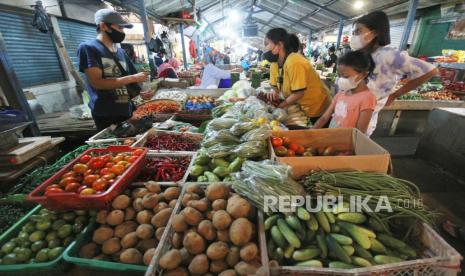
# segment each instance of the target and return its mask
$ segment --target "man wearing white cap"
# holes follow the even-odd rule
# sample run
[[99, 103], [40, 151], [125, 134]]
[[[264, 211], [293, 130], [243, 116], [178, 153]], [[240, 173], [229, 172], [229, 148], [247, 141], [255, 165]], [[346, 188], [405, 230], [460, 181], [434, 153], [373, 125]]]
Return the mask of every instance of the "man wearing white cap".
[[133, 25], [125, 21], [120, 14], [110, 9], [101, 9], [95, 13], [95, 22], [97, 26], [97, 38], [81, 43], [78, 49], [79, 66], [79, 70], [85, 74], [86, 78], [86, 88], [89, 94], [90, 98], [89, 106], [92, 112], [92, 116], [98, 130], [104, 129], [112, 124], [118, 123], [126, 120], [131, 117], [134, 106], [131, 101], [131, 97], [135, 96], [139, 93], [140, 89], [137, 83], [145, 82], [148, 78], [148, 73], [143, 72], [138, 73], [124, 50], [116, 46], [117, 43], [121, 43], [125, 37], [124, 28], [132, 28]]

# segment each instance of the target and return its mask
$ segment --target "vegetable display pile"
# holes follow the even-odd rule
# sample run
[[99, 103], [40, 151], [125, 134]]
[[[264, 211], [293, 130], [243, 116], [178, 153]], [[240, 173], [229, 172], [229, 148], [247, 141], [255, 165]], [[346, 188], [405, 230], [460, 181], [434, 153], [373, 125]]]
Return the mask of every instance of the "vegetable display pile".
[[168, 238], [169, 244], [159, 257], [158, 262], [159, 267], [164, 270], [163, 275], [204, 275], [209, 272], [218, 275], [262, 275], [259, 249], [257, 241], [257, 234], [254, 222], [256, 222], [256, 211], [246, 199], [232, 192], [224, 183], [209, 184], [206, 189], [194, 184], [188, 186], [181, 202], [183, 209], [172, 217], [172, 223]]
[[89, 213], [85, 211], [63, 212], [54, 212], [42, 208], [39, 212], [31, 216], [28, 221], [20, 230], [16, 237], [1, 245], [0, 260], [0, 265], [22, 264], [33, 263], [42, 263], [52, 261], [59, 257], [75, 238], [76, 235], [82, 232], [90, 220]]
[[79, 256], [83, 258], [124, 263], [138, 265], [149, 265], [166, 226], [181, 190], [179, 187], [171, 187], [163, 189], [156, 183], [150, 182], [144, 187], [127, 190], [113, 200], [110, 210], [102, 210], [97, 213], [96, 221], [100, 224], [92, 233], [92, 241], [82, 246], [79, 251]]
[[213, 109], [215, 106], [215, 99], [212, 97], [201, 95], [199, 96], [189, 96], [188, 98], [185, 106], [186, 110], [190, 110], [209, 109]]
[[294, 142], [292, 142], [290, 138], [286, 137], [271, 137], [271, 142], [276, 156], [281, 157], [296, 157], [302, 156], [306, 157], [313, 156], [337, 156], [335, 155], [343, 156], [354, 155], [353, 151], [337, 151], [331, 146], [315, 148], [311, 147], [305, 147], [301, 144]]
[[440, 91], [438, 92], [430, 92], [422, 93], [421, 95], [424, 99], [431, 100], [451, 101], [460, 100], [460, 98], [451, 92], [449, 91]]
[[111, 153], [99, 156], [87, 155], [87, 154], [80, 157], [79, 161], [74, 165], [72, 169], [61, 176], [58, 182], [55, 183], [46, 187], [44, 194], [47, 196], [52, 194], [63, 193], [77, 193], [81, 195], [86, 195], [99, 194], [104, 192], [115, 183], [131, 164], [135, 162], [143, 152], [143, 149], [138, 149], [130, 153], [119, 153], [115, 155]]
[[145, 144], [144, 147], [154, 150], [158, 150], [181, 151], [193, 151], [191, 152], [197, 151], [200, 147], [200, 141], [194, 137], [187, 134], [168, 134], [160, 133], [162, 134], [149, 135]]
[[454, 82], [452, 83], [451, 83], [446, 86], [445, 85], [445, 89], [456, 91], [458, 91], [465, 92], [465, 82]]
[[181, 91], [175, 90], [171, 90], [167, 91], [162, 91], [155, 96], [156, 99], [166, 99], [175, 101], [183, 103], [187, 100], [188, 97], [187, 94]]
[[133, 114], [133, 119], [140, 119], [146, 117], [151, 117], [152, 115], [161, 114], [167, 114], [174, 113], [180, 110], [180, 107], [178, 103], [169, 101], [164, 101], [160, 101], [147, 103], [137, 108], [137, 109]]
[[191, 161], [191, 156], [170, 157], [166, 157], [156, 157], [148, 158], [145, 167], [138, 178], [139, 181], [147, 181], [154, 180], [152, 181], [171, 182], [176, 182], [182, 180], [187, 171]]
[[0, 233], [4, 233], [8, 228], [14, 224], [25, 215], [29, 212], [31, 208], [29, 207], [20, 206], [16, 206], [12, 204], [8, 204], [6, 205], [0, 205]]
[[287, 113], [288, 115], [286, 121], [283, 123], [287, 126], [294, 126], [307, 127], [309, 123], [308, 117], [303, 110], [302, 111], [298, 105], [293, 105], [287, 108]]

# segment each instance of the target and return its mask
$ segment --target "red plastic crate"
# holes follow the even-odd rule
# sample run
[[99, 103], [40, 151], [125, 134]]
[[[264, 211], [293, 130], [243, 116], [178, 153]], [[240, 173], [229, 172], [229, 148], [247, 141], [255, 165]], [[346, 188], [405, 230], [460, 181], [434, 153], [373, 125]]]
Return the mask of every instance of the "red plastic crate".
[[[146, 157], [148, 150], [147, 148], [142, 148], [123, 146], [110, 146], [106, 148], [88, 149], [63, 168], [36, 188], [27, 196], [27, 200], [36, 202], [48, 209], [55, 210], [74, 210], [105, 209], [109, 208], [112, 200], [124, 191], [127, 186], [134, 180], [145, 165]], [[96, 154], [101, 155], [109, 153], [115, 153], [132, 152], [138, 149], [142, 149], [145, 151], [125, 171], [114, 183], [108, 190], [100, 194], [88, 195], [82, 195], [75, 193], [66, 192], [57, 194], [44, 195], [46, 187], [55, 183], [60, 179], [62, 175], [71, 170], [76, 163], [78, 163], [81, 156], [88, 154]]]

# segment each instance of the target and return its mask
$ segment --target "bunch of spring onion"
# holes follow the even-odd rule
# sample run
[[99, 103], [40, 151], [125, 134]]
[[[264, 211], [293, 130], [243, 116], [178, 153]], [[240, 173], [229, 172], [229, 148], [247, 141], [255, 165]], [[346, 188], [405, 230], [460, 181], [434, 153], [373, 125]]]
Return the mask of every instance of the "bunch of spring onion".
[[[421, 201], [421, 195], [419, 189], [414, 183], [384, 174], [353, 171], [347, 172], [338, 172], [330, 173], [322, 171], [313, 172], [304, 178], [300, 182], [311, 195], [324, 195], [343, 196], [344, 202], [349, 202], [351, 196], [369, 197], [367, 205], [374, 211], [379, 202], [380, 198], [387, 199], [389, 204], [393, 212], [380, 211], [382, 212], [368, 212], [367, 214], [380, 224], [383, 229], [388, 233], [395, 229], [400, 230], [405, 233], [405, 239], [416, 232], [419, 222], [423, 222], [432, 225], [437, 214], [428, 210], [423, 206], [418, 205]], [[407, 206], [404, 203], [416, 204], [415, 206]]]

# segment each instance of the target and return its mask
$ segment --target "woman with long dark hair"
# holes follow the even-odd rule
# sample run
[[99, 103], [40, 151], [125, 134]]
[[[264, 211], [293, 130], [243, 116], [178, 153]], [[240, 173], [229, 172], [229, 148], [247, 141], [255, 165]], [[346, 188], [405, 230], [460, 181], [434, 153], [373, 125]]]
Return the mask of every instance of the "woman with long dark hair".
[[275, 91], [268, 95], [269, 99], [274, 101], [281, 96], [285, 99], [279, 106], [281, 108], [287, 108], [293, 105], [299, 105], [314, 124], [331, 103], [331, 97], [327, 88], [320, 79], [318, 74], [307, 59], [302, 55], [298, 53], [300, 44], [296, 36], [288, 33], [284, 28], [275, 28], [268, 31], [265, 38], [265, 47], [267, 51], [265, 56], [269, 60], [277, 63], [278, 70], [270, 70], [270, 84], [275, 87]]
[[[397, 98], [416, 88], [427, 81], [438, 72], [436, 67], [424, 61], [409, 56], [407, 52], [398, 50], [397, 48], [389, 47], [390, 41], [390, 31], [389, 20], [386, 14], [381, 11], [375, 11], [359, 18], [354, 23], [354, 29], [350, 44], [351, 48], [355, 50], [361, 50], [368, 54], [372, 57], [375, 67], [374, 71], [368, 78], [368, 87], [375, 95], [377, 99], [377, 104], [367, 131], [368, 136], [372, 134], [376, 127], [379, 112], [384, 106], [389, 105]], [[410, 80], [396, 91], [394, 88], [401, 76], [406, 75]]]

